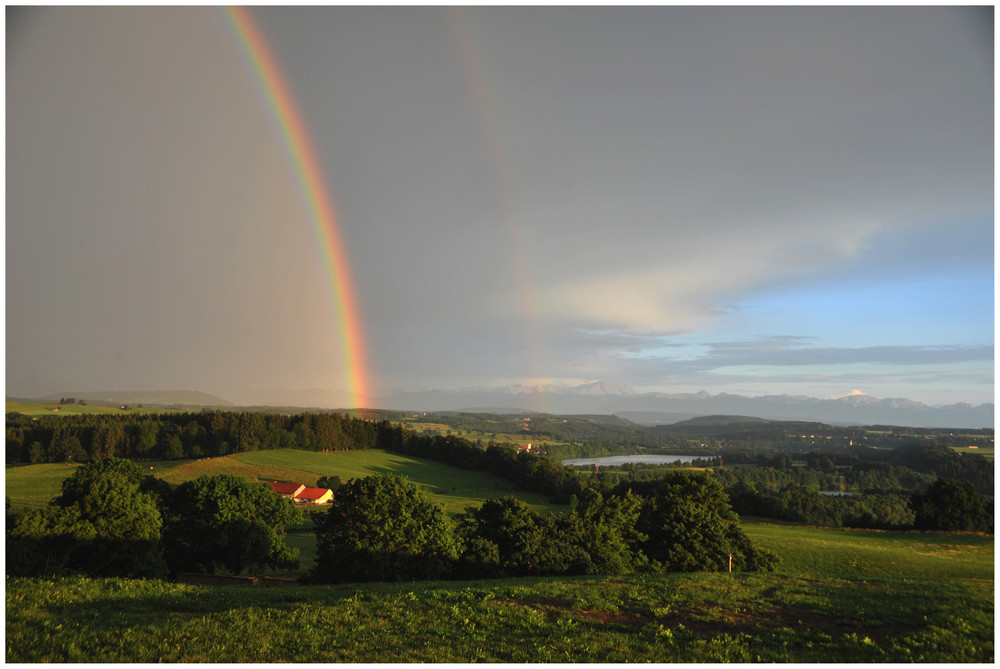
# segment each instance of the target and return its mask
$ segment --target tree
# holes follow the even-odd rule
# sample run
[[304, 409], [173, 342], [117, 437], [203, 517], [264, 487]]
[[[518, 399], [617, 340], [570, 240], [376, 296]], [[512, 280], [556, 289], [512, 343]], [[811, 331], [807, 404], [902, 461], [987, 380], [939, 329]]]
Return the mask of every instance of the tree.
[[149, 476], [143, 472], [135, 462], [122, 458], [107, 458], [87, 463], [76, 470], [72, 476], [63, 481], [61, 494], [52, 502], [56, 505], [66, 507], [76, 503], [91, 490], [97, 481], [104, 476], [110, 474], [117, 474], [137, 486], [141, 486]]
[[167, 561], [173, 571], [195, 571], [213, 573], [218, 569], [225, 569], [237, 574], [249, 569], [265, 567], [293, 567], [297, 562], [297, 553], [284, 544], [285, 525], [302, 523], [302, 514], [293, 501], [275, 494], [264, 486], [232, 475], [207, 475], [180, 485], [171, 496], [163, 537], [164, 548]]
[[588, 573], [609, 574], [633, 573], [645, 570], [648, 566], [648, 559], [640, 547], [648, 537], [638, 530], [642, 507], [642, 498], [629, 494], [605, 498], [595, 490], [589, 488], [582, 491], [573, 512], [583, 521], [585, 532], [580, 538], [581, 544], [590, 557], [592, 566]]
[[54, 433], [53, 438], [48, 450], [48, 461], [55, 462], [71, 461], [82, 462], [87, 460], [87, 455], [81, 445], [79, 438], [74, 434], [67, 430], [58, 430]]
[[777, 557], [760, 548], [739, 528], [737, 515], [731, 509], [728, 498], [721, 484], [707, 475], [688, 472], [672, 472], [647, 486], [637, 529], [648, 537], [641, 545], [643, 553], [663, 572], [720, 571], [728, 569], [729, 555], [733, 554], [733, 568], [741, 570], [773, 569]]
[[28, 450], [29, 456], [29, 462], [33, 464], [40, 463], [45, 461], [45, 447], [38, 441], [33, 441], [30, 445]]
[[915, 493], [911, 498], [910, 505], [915, 513], [914, 528], [920, 530], [959, 531], [991, 531], [993, 522], [982, 497], [971, 482], [939, 477], [924, 493]]
[[459, 520], [459, 534], [464, 543], [464, 549], [458, 564], [457, 574], [464, 577], [494, 577], [523, 575], [608, 574], [634, 573], [647, 569], [648, 561], [639, 546], [646, 537], [636, 529], [640, 517], [641, 499], [630, 495], [605, 498], [595, 490], [585, 489], [571, 513], [552, 513], [542, 517], [523, 501], [510, 497], [487, 501], [477, 509], [469, 509]]
[[120, 424], [106, 421], [100, 423], [96, 426], [91, 440], [90, 453], [91, 458], [98, 459], [114, 457], [117, 449], [120, 443], [124, 438], [124, 434], [121, 428]]
[[458, 531], [465, 544], [459, 568], [462, 575], [470, 577], [497, 577], [523, 575], [538, 572], [539, 554], [545, 543], [541, 517], [526, 503], [509, 495], [499, 499], [487, 500], [477, 509], [470, 509], [460, 518]]
[[323, 476], [318, 479], [316, 487], [330, 489], [336, 492], [337, 490], [343, 483], [340, 477], [336, 475], [329, 476]]
[[165, 445], [163, 458], [168, 459], [182, 459], [184, 455], [183, 445], [180, 436], [176, 434], [167, 434], [164, 440]]
[[136, 465], [128, 461], [112, 458], [85, 464], [63, 483], [63, 493], [44, 509], [29, 511], [19, 517], [8, 532], [7, 563], [9, 573], [39, 575], [66, 573], [82, 573], [92, 576], [162, 577], [166, 575], [166, 565], [159, 545], [162, 519], [155, 494], [142, 490], [145, 481]]
[[136, 447], [136, 455], [140, 458], [150, 458], [155, 456], [157, 452], [158, 441], [160, 426], [156, 420], [148, 419], [140, 423], [138, 427], [138, 435]]
[[400, 477], [384, 475], [375, 475], [351, 481], [341, 486], [329, 510], [316, 520], [317, 556], [311, 578], [321, 582], [412, 580], [438, 578], [448, 573], [459, 552], [453, 525], [440, 506], [431, 502], [424, 492]]

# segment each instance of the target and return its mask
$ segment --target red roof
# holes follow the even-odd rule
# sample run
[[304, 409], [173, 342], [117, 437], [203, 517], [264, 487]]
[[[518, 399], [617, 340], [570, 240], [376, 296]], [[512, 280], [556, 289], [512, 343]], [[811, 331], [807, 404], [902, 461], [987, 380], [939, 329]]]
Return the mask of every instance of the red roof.
[[276, 482], [267, 482], [266, 484], [276, 493], [280, 495], [295, 496], [306, 488], [304, 485], [296, 483]]
[[331, 492], [331, 490], [326, 488], [314, 488], [306, 487], [294, 497], [298, 500], [306, 499], [311, 500], [316, 500], [321, 498]]

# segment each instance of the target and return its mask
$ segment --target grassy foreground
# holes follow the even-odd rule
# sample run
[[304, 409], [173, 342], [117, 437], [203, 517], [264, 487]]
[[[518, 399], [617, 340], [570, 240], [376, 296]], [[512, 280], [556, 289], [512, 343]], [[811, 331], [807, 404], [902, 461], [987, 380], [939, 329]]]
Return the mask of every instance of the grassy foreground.
[[[746, 529], [766, 547], [787, 554], [777, 574], [685, 574], [289, 587], [211, 587], [120, 579], [6, 579], [7, 662], [847, 662], [992, 662], [994, 630], [993, 538], [968, 535], [887, 534], [749, 524]], [[906, 552], [907, 561], [875, 570], [885, 552]], [[867, 573], [842, 559], [848, 553]]]

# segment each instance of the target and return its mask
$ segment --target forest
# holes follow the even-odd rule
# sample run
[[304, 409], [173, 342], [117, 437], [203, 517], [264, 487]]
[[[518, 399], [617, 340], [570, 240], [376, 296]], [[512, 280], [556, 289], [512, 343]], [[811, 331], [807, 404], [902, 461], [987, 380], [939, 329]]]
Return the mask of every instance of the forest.
[[[614, 574], [773, 569], [777, 560], [743, 532], [720, 484], [704, 474], [675, 471], [638, 495], [625, 490], [607, 496], [586, 488], [567, 511], [541, 515], [513, 495], [490, 500], [453, 518], [416, 486], [399, 476], [378, 474], [342, 482], [329, 509], [314, 516], [318, 553], [314, 568], [302, 580], [314, 583], [440, 579], [497, 578], [512, 576]], [[281, 497], [259, 483], [229, 474], [204, 475], [174, 487], [148, 474], [133, 461], [111, 456], [81, 465], [63, 482], [61, 494], [41, 509], [19, 510], [8, 508], [6, 546], [7, 574], [18, 576], [84, 575], [165, 578], [188, 572], [208, 573], [296, 567], [298, 555], [284, 543], [287, 526], [302, 524], [302, 512], [291, 499]]]
[[[950, 446], [971, 441], [992, 445], [992, 430], [973, 431], [971, 435], [955, 436], [951, 431], [892, 427], [832, 427], [817, 423], [780, 422], [734, 417], [711, 417], [647, 429], [612, 416], [532, 416], [530, 423], [516, 416], [451, 412], [431, 415], [429, 419], [486, 437], [487, 441], [426, 432], [419, 433], [402, 412], [372, 412], [369, 419], [331, 412], [276, 413], [259, 411], [200, 411], [141, 415], [127, 414], [31, 417], [15, 413], [7, 413], [7, 464], [77, 461], [115, 457], [140, 460], [214, 457], [231, 453], [282, 448], [321, 451], [376, 448], [434, 459], [461, 468], [486, 471], [566, 504], [587, 485], [606, 492], [622, 481], [655, 478], [660, 468], [636, 465], [585, 475], [557, 464], [561, 457], [615, 453], [663, 452], [666, 442], [656, 434], [688, 435], [672, 452], [702, 455], [700, 462], [723, 484], [737, 513], [834, 526], [903, 528], [914, 522], [908, 499], [940, 477], [970, 482], [992, 509], [994, 469], [989, 459], [972, 453], [956, 453]], [[537, 438], [564, 439], [564, 446], [549, 445], [547, 459], [518, 452], [488, 437], [519, 432]]]

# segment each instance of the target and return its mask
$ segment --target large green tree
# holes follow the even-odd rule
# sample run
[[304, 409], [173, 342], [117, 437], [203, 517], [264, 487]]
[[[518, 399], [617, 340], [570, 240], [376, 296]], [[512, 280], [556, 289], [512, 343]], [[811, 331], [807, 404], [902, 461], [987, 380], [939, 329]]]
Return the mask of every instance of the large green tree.
[[731, 508], [728, 497], [720, 483], [705, 474], [690, 472], [670, 472], [663, 478], [644, 486], [642, 509], [637, 529], [648, 537], [640, 546], [657, 570], [666, 572], [721, 571], [728, 569], [730, 553], [734, 570], [748, 571], [773, 569], [777, 561], [776, 556], [762, 549], [741, 530], [737, 515]]
[[581, 492], [572, 514], [579, 518], [584, 529], [578, 540], [590, 557], [591, 566], [588, 573], [612, 574], [641, 572], [648, 568], [648, 559], [641, 549], [642, 544], [648, 537], [639, 530], [639, 523], [642, 507], [642, 498], [629, 494], [618, 496], [610, 495], [605, 497], [595, 490], [588, 488]]
[[500, 577], [543, 573], [540, 568], [542, 560], [542, 552], [546, 549], [545, 530], [540, 515], [522, 500], [509, 496], [485, 501], [478, 509], [470, 509], [459, 519], [459, 533], [463, 540], [464, 548], [461, 558], [459, 574], [470, 577]]
[[914, 527], [919, 530], [961, 531], [988, 531], [992, 529], [993, 521], [982, 496], [971, 482], [945, 478], [937, 478], [925, 492], [912, 495], [910, 505], [915, 514]]
[[459, 553], [453, 525], [441, 507], [430, 500], [423, 491], [399, 476], [375, 475], [351, 481], [339, 487], [329, 511], [316, 519], [317, 557], [311, 578], [323, 582], [415, 580], [437, 578], [448, 574]]
[[238, 575], [245, 570], [266, 567], [291, 567], [297, 563], [297, 550], [290, 549], [284, 542], [286, 525], [302, 523], [302, 514], [292, 501], [276, 494], [263, 485], [230, 475], [206, 475], [180, 485], [171, 496], [163, 537], [166, 558], [172, 571], [192, 571], [213, 573], [218, 569], [226, 569]]
[[18, 517], [7, 533], [7, 573], [32, 574], [83, 573], [93, 576], [166, 576], [166, 568], [159, 542], [161, 535], [162, 520], [157, 497], [153, 492], [145, 492], [143, 488], [152, 489], [138, 466], [127, 460], [111, 458], [81, 466], [63, 485], [63, 492], [47, 508], [29, 511]]

